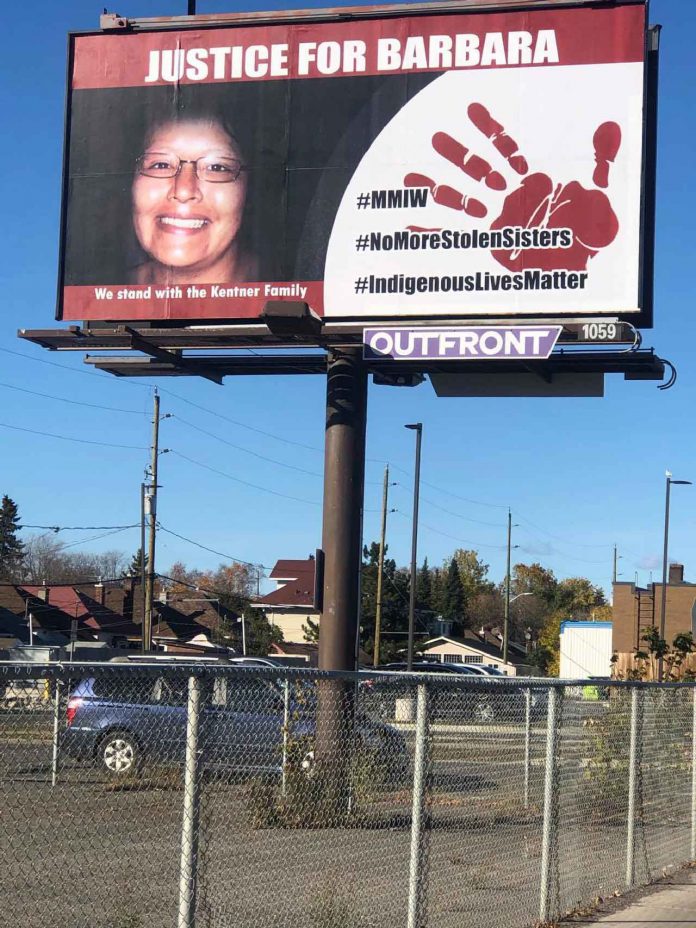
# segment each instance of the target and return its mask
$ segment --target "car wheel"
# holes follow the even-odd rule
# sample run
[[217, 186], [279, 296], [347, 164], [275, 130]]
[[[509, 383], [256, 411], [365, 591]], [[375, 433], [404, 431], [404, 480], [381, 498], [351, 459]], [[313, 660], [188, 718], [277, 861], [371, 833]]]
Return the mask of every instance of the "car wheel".
[[304, 775], [309, 779], [314, 775], [316, 769], [315, 758], [315, 752], [312, 750], [306, 752], [301, 762], [301, 768]]
[[494, 720], [495, 716], [495, 710], [491, 703], [484, 701], [476, 702], [474, 709], [474, 717], [476, 721], [483, 722], [490, 722]]
[[140, 760], [140, 753], [137, 743], [130, 733], [123, 731], [115, 731], [108, 734], [101, 742], [98, 756], [101, 764], [110, 775], [117, 777], [122, 777], [137, 770]]

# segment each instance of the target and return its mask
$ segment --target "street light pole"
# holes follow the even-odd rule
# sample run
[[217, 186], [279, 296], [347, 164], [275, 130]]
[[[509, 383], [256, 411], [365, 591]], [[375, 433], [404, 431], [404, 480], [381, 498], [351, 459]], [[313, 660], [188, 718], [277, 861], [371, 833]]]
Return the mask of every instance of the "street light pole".
[[408, 640], [407, 670], [411, 672], [413, 665], [415, 614], [416, 578], [417, 544], [420, 474], [421, 447], [422, 437], [422, 423], [406, 424], [405, 428], [416, 431], [416, 442], [414, 488], [412, 538], [411, 561], [411, 570], [409, 600]]
[[[660, 639], [664, 642], [666, 631], [666, 611], [668, 568], [668, 546], [671, 485], [691, 485], [691, 481], [672, 479], [672, 473], [666, 470], [665, 513], [663, 559], [661, 598], [660, 631]], [[663, 656], [660, 652], [658, 659], [658, 681], [663, 682]]]
[[511, 532], [512, 528], [511, 515], [511, 510], [508, 508], [507, 539], [506, 581], [505, 588], [505, 602], [504, 615], [503, 638], [503, 662], [507, 664], [508, 660], [509, 630], [511, 571]]

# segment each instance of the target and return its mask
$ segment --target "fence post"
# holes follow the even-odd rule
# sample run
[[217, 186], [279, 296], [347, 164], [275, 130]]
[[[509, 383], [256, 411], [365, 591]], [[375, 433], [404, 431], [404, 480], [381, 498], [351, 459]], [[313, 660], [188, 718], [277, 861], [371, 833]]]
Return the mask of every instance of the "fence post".
[[540, 922], [545, 923], [549, 921], [550, 909], [550, 892], [552, 857], [552, 850], [555, 842], [556, 770], [558, 704], [560, 699], [558, 687], [551, 687], [548, 696], [544, 794], [540, 894]]
[[179, 894], [179, 906], [177, 928], [195, 928], [195, 914], [196, 904], [199, 808], [199, 728], [202, 685], [198, 676], [190, 676], [188, 682], [188, 691], [183, 816], [182, 825]]
[[429, 728], [428, 711], [428, 690], [426, 684], [418, 684], [417, 698], [412, 812], [411, 840], [407, 928], [422, 928], [423, 920], [423, 905], [426, 894], [427, 869], [426, 850], [423, 840], [425, 821], [425, 804], [429, 764], [428, 753]]
[[51, 779], [52, 787], [55, 787], [57, 782], [58, 759], [59, 753], [59, 731], [60, 713], [61, 681], [57, 676], [55, 679], [55, 688], [53, 712], [53, 730], [52, 753], [52, 777]]
[[289, 680], [286, 678], [283, 685], [284, 693], [283, 735], [282, 762], [282, 796], [285, 797], [287, 788], [287, 757], [288, 739], [289, 733], [288, 729], [289, 725]]
[[524, 806], [526, 810], [529, 805], [529, 790], [530, 772], [531, 750], [531, 688], [525, 688], [525, 736], [524, 759]]
[[638, 741], [640, 737], [640, 716], [639, 691], [638, 687], [633, 687], [631, 693], [630, 739], [629, 750], [628, 808], [627, 821], [626, 870], [626, 876], [625, 880], [627, 889], [634, 885], [635, 878], [635, 812], [636, 790], [638, 774]]
[[690, 860], [696, 860], [696, 685], [692, 690], [692, 700], [693, 704], [692, 715], [692, 773], [691, 796], [691, 847]]

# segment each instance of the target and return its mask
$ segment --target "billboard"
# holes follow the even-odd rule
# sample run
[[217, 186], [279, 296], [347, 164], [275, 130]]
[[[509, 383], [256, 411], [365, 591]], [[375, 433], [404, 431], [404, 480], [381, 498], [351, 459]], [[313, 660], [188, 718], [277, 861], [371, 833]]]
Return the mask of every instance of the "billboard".
[[347, 18], [205, 27], [194, 19], [190, 27], [71, 35], [58, 316], [67, 320], [250, 320], [260, 315], [267, 300], [302, 300], [327, 319], [371, 322], [616, 315], [640, 321], [643, 304], [645, 198], [646, 4], [628, 0], [607, 6], [452, 12], [355, 11]]

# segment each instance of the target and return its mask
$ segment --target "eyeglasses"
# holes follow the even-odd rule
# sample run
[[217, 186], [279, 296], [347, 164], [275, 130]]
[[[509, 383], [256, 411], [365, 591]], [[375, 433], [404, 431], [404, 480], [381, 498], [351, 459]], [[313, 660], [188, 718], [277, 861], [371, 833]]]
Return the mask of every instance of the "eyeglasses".
[[177, 176], [185, 164], [193, 164], [198, 179], [214, 183], [228, 183], [236, 181], [244, 167], [238, 159], [215, 155], [209, 155], [193, 160], [186, 160], [172, 154], [160, 152], [147, 152], [135, 161], [139, 174], [149, 177], [164, 179], [171, 179]]

